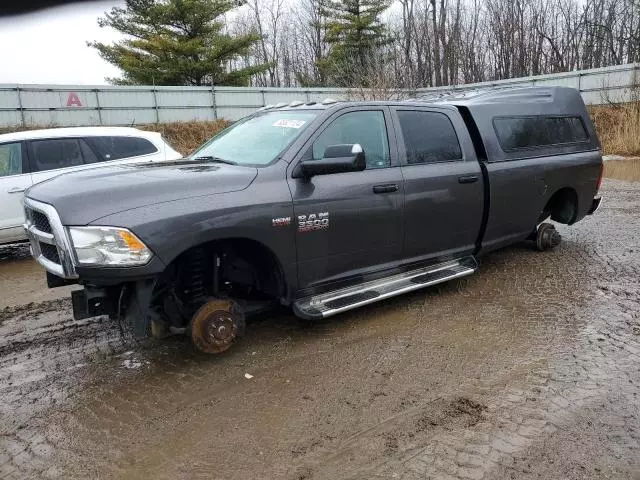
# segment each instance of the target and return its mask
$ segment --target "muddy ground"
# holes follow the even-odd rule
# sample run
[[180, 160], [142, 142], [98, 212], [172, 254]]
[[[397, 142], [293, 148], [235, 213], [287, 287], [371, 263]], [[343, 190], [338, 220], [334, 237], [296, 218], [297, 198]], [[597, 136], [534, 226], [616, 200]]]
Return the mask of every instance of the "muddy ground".
[[479, 274], [361, 309], [306, 328], [285, 311], [274, 312], [251, 323], [244, 341], [220, 357], [195, 354], [188, 343], [180, 338], [137, 344], [114, 323], [101, 318], [73, 322], [66, 290], [46, 290], [42, 273], [23, 246], [0, 252], [0, 478], [306, 479], [439, 478], [474, 479], [640, 479], [640, 183], [608, 179], [602, 188], [606, 199], [597, 214], [572, 227], [560, 227], [565, 241], [555, 250], [540, 254], [522, 245], [484, 257]]

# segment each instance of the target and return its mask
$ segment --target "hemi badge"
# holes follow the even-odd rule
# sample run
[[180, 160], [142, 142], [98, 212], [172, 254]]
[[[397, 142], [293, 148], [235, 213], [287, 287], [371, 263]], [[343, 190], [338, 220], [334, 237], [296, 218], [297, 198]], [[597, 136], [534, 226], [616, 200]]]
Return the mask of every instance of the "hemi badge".
[[280, 218], [276, 218], [272, 219], [272, 226], [275, 227], [289, 226], [291, 223], [291, 217], [278, 217]]

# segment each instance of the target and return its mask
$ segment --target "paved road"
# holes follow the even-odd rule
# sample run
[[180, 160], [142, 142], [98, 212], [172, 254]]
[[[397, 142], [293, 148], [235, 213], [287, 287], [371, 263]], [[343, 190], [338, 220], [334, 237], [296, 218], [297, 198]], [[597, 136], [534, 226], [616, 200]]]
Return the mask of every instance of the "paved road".
[[[288, 312], [276, 312], [252, 322], [244, 341], [219, 358], [199, 355], [182, 339], [136, 344], [113, 323], [100, 319], [72, 322], [69, 301], [55, 298], [56, 292], [43, 293], [36, 268], [19, 248], [0, 262], [0, 290], [5, 307], [0, 314], [0, 478], [308, 479], [435, 478], [468, 479], [640, 479], [640, 190], [640, 184], [609, 179], [604, 185], [605, 202], [597, 215], [571, 227], [560, 227], [565, 240], [555, 251], [539, 253], [520, 245], [484, 257], [479, 274], [365, 308], [304, 329]], [[14, 272], [20, 272], [22, 288], [15, 288]]]

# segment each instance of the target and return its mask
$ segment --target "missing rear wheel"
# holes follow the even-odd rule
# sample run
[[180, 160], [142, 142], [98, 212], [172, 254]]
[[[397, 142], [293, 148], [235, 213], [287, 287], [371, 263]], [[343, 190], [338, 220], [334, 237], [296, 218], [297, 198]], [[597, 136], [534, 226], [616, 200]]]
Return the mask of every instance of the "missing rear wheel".
[[543, 223], [537, 228], [536, 243], [536, 247], [538, 251], [542, 251], [553, 248], [560, 244], [561, 240], [561, 236], [559, 232], [558, 233], [553, 224], [547, 223]]

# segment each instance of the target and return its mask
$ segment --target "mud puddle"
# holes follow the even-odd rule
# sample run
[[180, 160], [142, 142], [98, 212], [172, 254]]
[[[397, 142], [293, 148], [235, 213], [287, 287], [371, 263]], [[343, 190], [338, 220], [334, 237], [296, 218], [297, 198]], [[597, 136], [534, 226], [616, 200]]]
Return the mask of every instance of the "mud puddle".
[[28, 244], [22, 243], [6, 246], [0, 246], [0, 323], [9, 310], [3, 313], [4, 307], [19, 307], [23, 310], [30, 312], [30, 308], [41, 302], [69, 297], [70, 292], [74, 287], [65, 287], [54, 289], [48, 289], [46, 282], [45, 270], [31, 258]]
[[604, 163], [604, 176], [607, 178], [637, 182], [640, 181], [640, 158], [632, 158], [628, 159], [610, 160]]
[[349, 479], [392, 478], [497, 478], [604, 478], [631, 479], [640, 477], [640, 411], [637, 406], [640, 388], [640, 184], [605, 179], [602, 192], [606, 200], [596, 215], [562, 231], [564, 242], [555, 250], [541, 254], [523, 247], [509, 248], [483, 259], [479, 274], [345, 314], [305, 328], [288, 313], [277, 312], [251, 324], [244, 340], [219, 358], [199, 355], [182, 339], [140, 345], [121, 335], [117, 325], [100, 318], [73, 323], [68, 300], [54, 300], [4, 309], [0, 330], [0, 478], [220, 478]]

